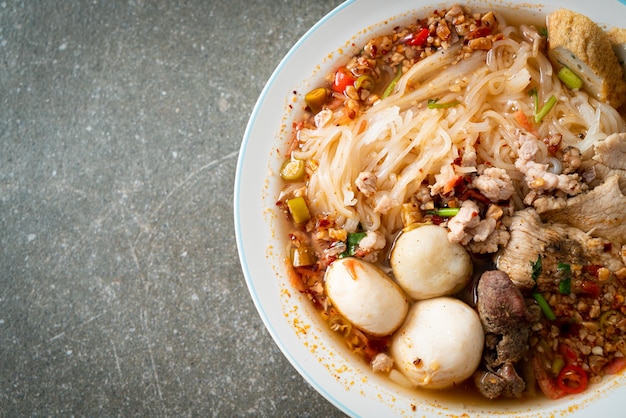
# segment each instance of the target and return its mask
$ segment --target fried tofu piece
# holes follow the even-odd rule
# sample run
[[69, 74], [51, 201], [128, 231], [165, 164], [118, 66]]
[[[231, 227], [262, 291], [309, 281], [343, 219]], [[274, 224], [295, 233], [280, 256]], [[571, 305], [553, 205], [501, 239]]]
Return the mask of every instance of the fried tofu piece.
[[557, 71], [563, 66], [567, 67], [579, 76], [583, 81], [583, 89], [597, 99], [618, 108], [626, 101], [626, 82], [623, 78], [624, 71], [613, 49], [608, 36], [600, 27], [587, 17], [567, 9], [560, 9], [548, 15], [547, 19], [548, 37], [548, 55]]
[[617, 57], [625, 72], [626, 72], [626, 29], [622, 28], [611, 28], [607, 33], [608, 38], [612, 45], [614, 51]]

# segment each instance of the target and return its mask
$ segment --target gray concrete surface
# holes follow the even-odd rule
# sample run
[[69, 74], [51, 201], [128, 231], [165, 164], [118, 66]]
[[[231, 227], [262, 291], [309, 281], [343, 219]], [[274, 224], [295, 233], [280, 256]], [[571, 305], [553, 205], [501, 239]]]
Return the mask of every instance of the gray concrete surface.
[[282, 56], [312, 24], [337, 5], [339, 0], [309, 1], [139, 1], [3, 1], [0, 7], [0, 416], [234, 416], [329, 417], [342, 415], [303, 380], [280, 353], [263, 326], [247, 292], [237, 256], [232, 215], [232, 191], [239, 146], [249, 114], [263, 86]]

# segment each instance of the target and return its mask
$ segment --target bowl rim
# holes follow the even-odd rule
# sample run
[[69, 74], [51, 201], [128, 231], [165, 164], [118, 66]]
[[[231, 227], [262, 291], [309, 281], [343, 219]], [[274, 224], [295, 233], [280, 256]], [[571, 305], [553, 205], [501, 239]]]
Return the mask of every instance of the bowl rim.
[[[236, 243], [242, 269], [249, 293], [264, 324], [278, 348], [296, 370], [312, 387], [332, 404], [347, 415], [362, 415], [356, 413], [352, 398], [345, 402], [335, 393], [342, 384], [334, 385], [331, 378], [320, 384], [319, 372], [330, 372], [327, 365], [314, 364], [319, 353], [312, 353], [310, 349], [294, 351], [292, 344], [296, 340], [305, 345], [311, 340], [311, 336], [302, 336], [284, 312], [281, 313], [286, 323], [276, 324], [276, 313], [268, 312], [256, 281], [252, 265], [273, 259], [272, 276], [278, 276], [276, 249], [263, 248], [262, 254], [258, 253], [251, 257], [247, 242], [249, 235], [259, 233], [251, 224], [276, 223], [275, 214], [268, 213], [249, 215], [252, 219], [245, 223], [243, 219], [250, 207], [250, 198], [245, 196], [244, 184], [250, 177], [247, 166], [251, 158], [258, 158], [253, 138], [259, 131], [263, 131], [273, 138], [269, 153], [274, 153], [276, 139], [284, 135], [291, 89], [283, 89], [284, 105], [281, 122], [268, 127], [259, 122], [266, 114], [264, 106], [271, 96], [276, 96], [279, 80], [286, 68], [317, 36], [330, 22], [358, 5], [371, 4], [377, 0], [346, 0], [326, 14], [301, 36], [280, 61], [266, 83], [252, 111], [244, 133], [237, 161], [233, 196]], [[584, 0], [560, 0], [532, 3], [521, 0], [497, 2], [499, 7], [525, 7], [532, 8], [539, 6], [541, 15], [545, 14], [542, 8], [549, 4], [549, 8], [566, 7], [588, 10], [599, 8], [605, 5], [626, 6], [626, 0], [598, 0], [591, 6]], [[338, 36], [336, 42], [326, 48], [328, 62], [335, 62], [342, 48], [349, 48], [351, 40], [363, 36], [363, 30], [357, 29], [344, 39]], [[315, 77], [310, 74], [321, 74], [323, 67], [322, 61], [312, 67], [302, 71], [293, 83], [297, 90], [308, 85], [308, 80]], [[261, 201], [268, 203], [271, 199], [271, 187], [267, 183], [273, 168], [265, 166], [265, 162], [259, 166], [269, 172], [265, 180], [256, 179], [256, 186], [261, 185]], [[430, 1], [404, 8], [412, 15], [418, 10], [425, 12], [441, 5], [457, 3], [449, 1]], [[591, 401], [596, 405], [599, 398], [606, 398], [605, 393], [576, 398], [575, 404], [589, 414], [589, 409], [583, 406]], [[572, 408], [572, 401], [555, 402], [549, 410], [525, 411], [532, 414], [544, 412], [555, 413]], [[471, 0], [463, 3], [471, 7], [492, 7], [494, 2], [484, 0]], [[379, 28], [390, 28], [381, 22], [403, 18], [399, 15], [389, 15], [378, 19]], [[439, 406], [430, 404], [428, 408], [432, 409], [434, 415], [440, 415]], [[304, 317], [304, 321], [311, 321], [308, 326], [316, 327], [316, 318]], [[303, 301], [299, 295], [290, 295], [290, 300]], [[289, 328], [293, 335], [285, 335], [285, 328]], [[310, 333], [321, 332], [325, 334], [326, 330], [315, 329]], [[402, 0], [387, 0], [396, 5]], [[303, 351], [311, 357], [302, 358]], [[279, 287], [280, 292], [289, 291]], [[626, 382], [622, 375], [619, 381]], [[310, 310], [303, 315], [311, 315]], [[271, 231], [269, 241], [273, 240]], [[330, 349], [339, 349], [335, 345]], [[263, 230], [260, 235], [268, 232]], [[330, 381], [330, 386], [325, 385]]]

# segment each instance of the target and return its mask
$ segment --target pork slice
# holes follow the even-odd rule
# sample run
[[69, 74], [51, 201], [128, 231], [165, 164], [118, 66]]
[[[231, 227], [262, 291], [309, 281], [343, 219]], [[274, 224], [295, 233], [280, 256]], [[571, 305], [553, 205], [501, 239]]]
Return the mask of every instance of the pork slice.
[[512, 196], [515, 190], [512, 180], [505, 170], [497, 167], [487, 167], [482, 170], [479, 176], [474, 179], [473, 184], [483, 195], [492, 201], [495, 202], [506, 200]]
[[605, 139], [594, 145], [594, 155], [590, 163], [595, 173], [596, 180], [590, 184], [593, 188], [608, 178], [616, 174], [619, 178], [618, 183], [623, 194], [626, 194], [626, 133], [616, 133], [610, 135]]
[[595, 154], [593, 160], [610, 168], [623, 171], [626, 170], [626, 133], [615, 133], [608, 136], [603, 141], [599, 141], [594, 147]]
[[[508, 243], [496, 257], [496, 267], [500, 270], [506, 272], [515, 285], [522, 289], [531, 290], [536, 286], [540, 290], [549, 290], [558, 284], [558, 263], [585, 265], [602, 265], [613, 271], [617, 271], [624, 267], [620, 254], [621, 249], [605, 238], [593, 237], [579, 229], [562, 223], [543, 223], [537, 212], [531, 208], [516, 212], [511, 218], [511, 223], [509, 227], [510, 238]], [[540, 256], [542, 261], [542, 269], [535, 281], [532, 276], [532, 265], [537, 261]]]
[[541, 219], [551, 222], [567, 224], [593, 236], [605, 238], [619, 246], [626, 244], [626, 196], [621, 192], [618, 175], [614, 175], [607, 178], [603, 183], [586, 193], [575, 196], [566, 200], [565, 204], [556, 205], [552, 208], [538, 203], [537, 207], [541, 212]]

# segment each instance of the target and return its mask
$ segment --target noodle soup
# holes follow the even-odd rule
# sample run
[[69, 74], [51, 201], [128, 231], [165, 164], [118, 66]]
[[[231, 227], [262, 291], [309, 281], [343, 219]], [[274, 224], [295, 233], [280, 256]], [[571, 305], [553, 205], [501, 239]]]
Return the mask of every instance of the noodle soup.
[[[548, 16], [548, 28], [516, 21], [514, 25], [498, 12], [453, 6], [414, 18], [411, 23], [370, 39], [350, 61], [338, 63], [322, 85], [303, 93], [304, 116], [297, 123], [280, 173], [285, 185], [276, 200], [289, 223], [288, 241], [293, 287], [307, 296], [333, 333], [375, 372], [407, 387], [459, 392], [459, 387], [475, 396], [496, 401], [543, 396], [554, 399], [578, 393], [625, 368], [626, 284], [624, 217], [626, 125], [619, 111], [626, 91], [621, 65], [611, 46], [611, 36], [582, 16], [562, 9]], [[563, 62], [589, 39], [577, 39], [571, 27], [583, 34], [591, 33], [609, 68], [598, 68], [595, 58]], [[598, 214], [598, 201], [607, 212]]]

